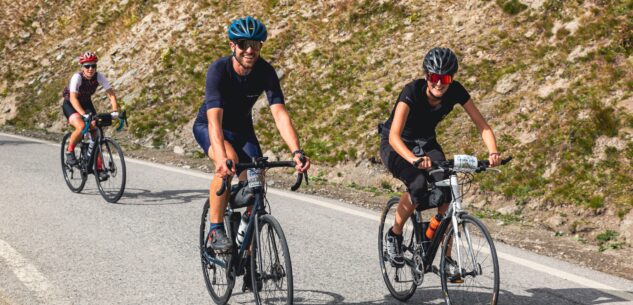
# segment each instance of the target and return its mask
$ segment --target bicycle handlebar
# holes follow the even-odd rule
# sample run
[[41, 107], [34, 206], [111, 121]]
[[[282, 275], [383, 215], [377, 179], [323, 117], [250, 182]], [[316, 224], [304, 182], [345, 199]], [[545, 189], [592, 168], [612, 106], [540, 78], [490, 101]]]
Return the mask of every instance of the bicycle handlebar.
[[[89, 111], [88, 116], [82, 116], [83, 122], [84, 120], [85, 125], [82, 131], [82, 135], [87, 133], [93, 120], [95, 119], [95, 115], [91, 112], [90, 113]], [[124, 110], [118, 115], [119, 121], [119, 125], [116, 129], [116, 131], [120, 131], [123, 129], [123, 125], [128, 126], [127, 115], [126, 110]]]
[[117, 131], [121, 131], [123, 128], [123, 126], [128, 127], [127, 115], [126, 110], [124, 110], [119, 114], [118, 119], [119, 117], [119, 125], [116, 130]]
[[[247, 163], [239, 163], [235, 165], [236, 170], [243, 170], [251, 168], [266, 169], [270, 168], [283, 167], [295, 167], [296, 163], [293, 161], [267, 161], [267, 157], [262, 157], [264, 158], [259, 158], [253, 162]], [[299, 173], [295, 182], [291, 187], [291, 191], [296, 191], [302, 183], [302, 181], [305, 177], [306, 184], [308, 184], [308, 177], [307, 172], [303, 173]], [[216, 193], [217, 196], [221, 196], [225, 192], [228, 187], [228, 175], [222, 179], [222, 184], [220, 188]], [[233, 167], [233, 160], [227, 160], [226, 163], [229, 168]], [[305, 157], [301, 156], [302, 162], [305, 162]]]
[[[222, 184], [220, 188], [216, 193], [217, 196], [220, 196], [226, 191], [228, 182], [228, 176], [225, 176], [222, 180]], [[232, 160], [228, 160], [227, 159], [226, 164], [229, 169], [233, 167], [233, 162]]]
[[86, 117], [82, 115], [82, 118], [84, 122], [84, 128], [82, 131], [82, 135], [86, 134], [88, 132], [91, 123], [94, 118], [94, 115], [90, 112], [89, 112], [87, 117]]
[[[432, 174], [436, 172], [445, 171], [449, 171], [453, 170], [454, 166], [454, 160], [452, 159], [442, 161], [432, 161], [432, 166], [428, 174]], [[477, 161], [477, 167], [473, 171], [477, 173], [485, 171], [490, 167], [490, 162], [487, 160]], [[502, 159], [500, 165], [504, 165], [512, 160], [514, 157], [510, 156], [508, 158]]]

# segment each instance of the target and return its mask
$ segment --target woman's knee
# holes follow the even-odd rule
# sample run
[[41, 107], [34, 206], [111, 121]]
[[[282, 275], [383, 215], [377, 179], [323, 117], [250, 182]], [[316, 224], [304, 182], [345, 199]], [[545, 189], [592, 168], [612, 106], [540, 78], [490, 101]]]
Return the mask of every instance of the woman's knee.
[[428, 186], [426, 178], [422, 175], [419, 175], [410, 182], [408, 186], [410, 195], [411, 195], [411, 200], [414, 205], [426, 204], [426, 199], [428, 191]]

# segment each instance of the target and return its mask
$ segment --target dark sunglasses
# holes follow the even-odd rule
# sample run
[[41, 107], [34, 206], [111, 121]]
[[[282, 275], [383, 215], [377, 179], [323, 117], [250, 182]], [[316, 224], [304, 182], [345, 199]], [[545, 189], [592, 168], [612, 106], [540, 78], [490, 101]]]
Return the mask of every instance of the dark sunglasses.
[[88, 69], [92, 68], [96, 69], [97, 68], [97, 64], [86, 64], [82, 65], [83, 68]]
[[249, 40], [241, 39], [243, 40], [239, 40], [235, 41], [235, 44], [242, 50], [246, 50], [250, 47], [251, 48], [255, 51], [259, 51], [261, 49], [262, 45], [263, 44], [259, 41], [253, 40]]
[[450, 74], [446, 74], [442, 75], [443, 74], [428, 73], [427, 76], [427, 80], [434, 84], [438, 82], [439, 81], [441, 81], [442, 84], [450, 84], [452, 81], [452, 77]]

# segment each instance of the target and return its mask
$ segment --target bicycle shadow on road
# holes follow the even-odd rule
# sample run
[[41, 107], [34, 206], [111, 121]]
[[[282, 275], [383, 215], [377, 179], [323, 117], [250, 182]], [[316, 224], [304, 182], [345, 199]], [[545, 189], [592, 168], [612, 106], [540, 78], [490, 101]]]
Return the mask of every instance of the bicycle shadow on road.
[[[616, 292], [610, 293], [590, 288], [568, 288], [562, 289], [540, 288], [536, 288], [523, 291], [524, 293], [518, 294], [505, 290], [501, 289], [498, 304], [529, 305], [556, 304], [559, 305], [585, 304], [589, 305], [598, 304], [626, 304], [632, 300], [616, 296], [624, 292]], [[421, 287], [416, 292], [407, 302], [401, 302], [393, 298], [390, 294], [386, 294], [382, 300], [375, 300], [360, 302], [346, 302], [344, 297], [339, 294], [331, 292], [316, 290], [295, 290], [294, 300], [294, 304], [309, 305], [332, 305], [336, 304], [355, 305], [377, 305], [400, 304], [445, 304], [440, 287]], [[485, 295], [480, 293], [472, 292], [464, 294], [463, 301], [455, 300], [457, 304], [475, 304], [474, 300], [489, 298], [488, 294]], [[250, 302], [246, 301], [233, 302], [239, 304], [245, 304]]]
[[[355, 305], [377, 305], [400, 304], [406, 304], [393, 298], [388, 294], [381, 300], [358, 302], [346, 302], [344, 297], [337, 293], [318, 290], [300, 289], [295, 289], [294, 292], [293, 304], [304, 305], [332, 305], [336, 304]], [[408, 301], [405, 303], [416, 304], [444, 304], [444, 300], [441, 297], [441, 291], [438, 289], [432, 293], [429, 289], [423, 293], [417, 293]], [[248, 295], [240, 294], [234, 294], [234, 296], [242, 296], [244, 299], [236, 300], [232, 300], [228, 303], [239, 304], [252, 304], [253, 300]], [[429, 297], [430, 293], [438, 297]]]
[[208, 198], [209, 194], [207, 189], [196, 189], [184, 190], [180, 189], [176, 190], [170, 190], [152, 191], [145, 189], [126, 189], [122, 197], [118, 203], [124, 205], [138, 206], [139, 205], [166, 205], [185, 204], [193, 202], [203, 202]]

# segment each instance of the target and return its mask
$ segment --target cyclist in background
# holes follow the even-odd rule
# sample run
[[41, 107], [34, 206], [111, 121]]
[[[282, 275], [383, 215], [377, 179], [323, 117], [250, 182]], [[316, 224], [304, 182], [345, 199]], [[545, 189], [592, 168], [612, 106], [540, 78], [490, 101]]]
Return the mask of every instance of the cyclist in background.
[[193, 133], [197, 142], [215, 165], [215, 174], [210, 185], [210, 226], [209, 243], [212, 250], [223, 251], [230, 249], [231, 242], [226, 235], [223, 220], [229, 192], [225, 192], [222, 196], [217, 196], [216, 191], [220, 188], [223, 178], [237, 174], [240, 180], [246, 180], [245, 172], [235, 174], [235, 168], [227, 168], [226, 160], [232, 160], [234, 165], [240, 162], [251, 162], [253, 158], [263, 155], [255, 134], [252, 117], [252, 108], [262, 92], [266, 92], [268, 102], [277, 128], [293, 155], [297, 171], [304, 172], [310, 168], [310, 160], [302, 164], [299, 158], [305, 155], [300, 147], [297, 135], [285, 106], [279, 79], [273, 67], [260, 56], [262, 46], [267, 37], [266, 27], [257, 19], [249, 16], [232, 21], [228, 29], [229, 45], [232, 51], [232, 55], [220, 58], [210, 65], [207, 72], [204, 102], [200, 108], [193, 127]]
[[[88, 51], [81, 54], [79, 58], [79, 62], [82, 70], [74, 74], [71, 78], [69, 86], [64, 89], [63, 94], [64, 101], [62, 106], [62, 110], [69, 123], [74, 129], [71, 135], [66, 155], [67, 159], [67, 164], [71, 166], [76, 166], [78, 162], [74, 154], [75, 145], [81, 140], [81, 131], [85, 128], [84, 118], [87, 118], [89, 113], [97, 114], [95, 108], [90, 97], [96, 92], [98, 85], [102, 86], [111, 103], [113, 112], [112, 115], [115, 119], [118, 115], [118, 105], [115, 93], [105, 76], [97, 71], [97, 66], [98, 58], [95, 52]], [[99, 172], [99, 179], [107, 179], [107, 172]], [[98, 158], [98, 169], [100, 160]]]
[[[407, 190], [400, 198], [396, 213], [395, 223], [385, 236], [389, 258], [395, 266], [404, 266], [404, 259], [402, 249], [402, 232], [404, 224], [416, 208], [421, 210], [437, 207], [439, 215], [444, 215], [451, 200], [451, 191], [446, 187], [429, 192], [427, 182], [430, 176], [426, 170], [431, 168], [431, 161], [446, 160], [442, 147], [436, 140], [436, 125], [452, 111], [455, 105], [460, 104], [477, 127], [489, 152], [488, 157], [491, 166], [498, 166], [501, 160], [493, 131], [475, 105], [466, 89], [452, 78], [458, 69], [458, 61], [456, 56], [449, 48], [433, 48], [426, 55], [423, 62], [424, 79], [416, 79], [406, 85], [399, 96], [388, 120], [381, 125], [381, 143], [380, 154], [383, 163], [393, 175], [406, 184]], [[433, 174], [435, 182], [447, 178], [445, 173]]]

